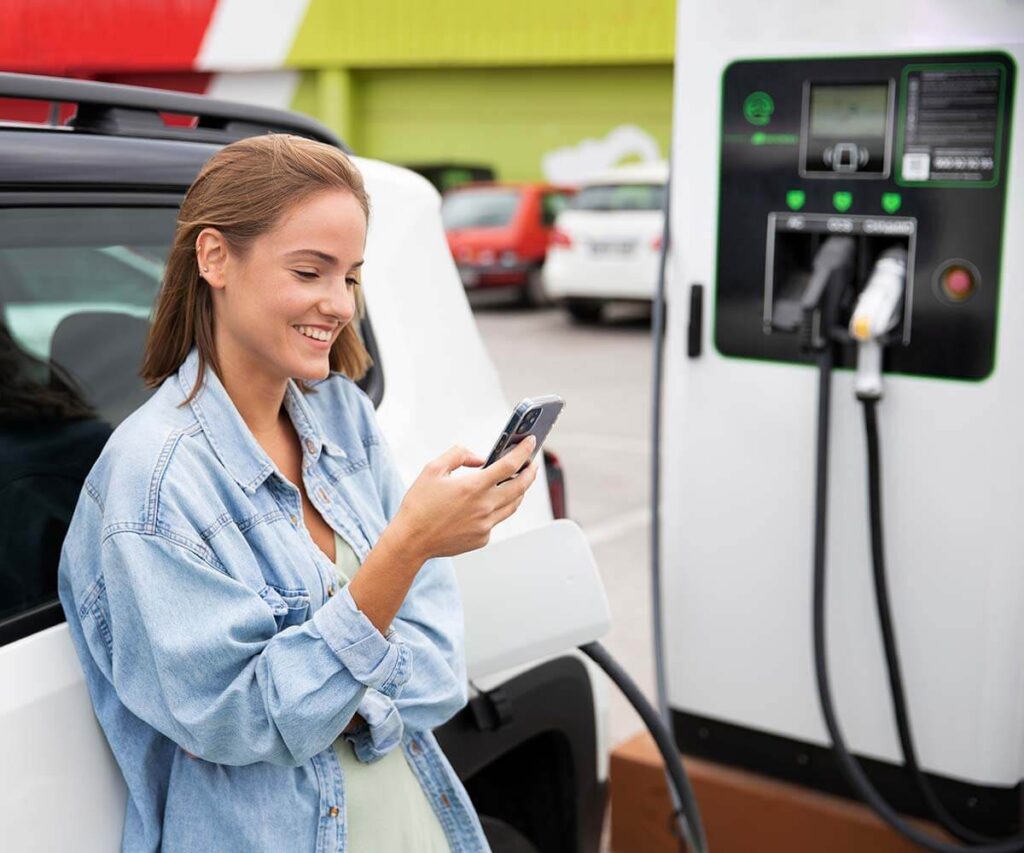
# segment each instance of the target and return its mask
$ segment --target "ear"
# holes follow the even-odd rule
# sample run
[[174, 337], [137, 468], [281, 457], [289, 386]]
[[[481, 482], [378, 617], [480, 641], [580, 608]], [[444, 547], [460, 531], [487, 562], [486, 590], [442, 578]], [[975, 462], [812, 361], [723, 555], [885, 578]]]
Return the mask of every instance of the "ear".
[[222, 289], [225, 285], [225, 267], [228, 256], [228, 248], [226, 240], [221, 232], [215, 228], [207, 227], [200, 232], [196, 240], [196, 257], [200, 276], [215, 289]]

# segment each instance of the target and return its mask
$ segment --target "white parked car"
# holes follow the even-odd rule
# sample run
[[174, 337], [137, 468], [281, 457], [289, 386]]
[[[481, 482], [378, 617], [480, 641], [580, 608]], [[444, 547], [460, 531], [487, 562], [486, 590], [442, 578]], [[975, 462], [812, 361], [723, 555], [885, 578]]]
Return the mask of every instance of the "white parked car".
[[[152, 302], [158, 290], [182, 195], [209, 156], [234, 138], [280, 130], [340, 144], [327, 129], [302, 116], [193, 96], [88, 82], [0, 74], [0, 97], [78, 104], [73, 126], [0, 124], [0, 756], [0, 821], [3, 850], [97, 853], [119, 849], [126, 804], [125, 783], [94, 714], [56, 590], [58, 553], [85, 476], [114, 426], [149, 396], [138, 375]], [[465, 613], [470, 704], [434, 733], [475, 804], [494, 849], [596, 851], [602, 827], [607, 769], [604, 686], [575, 647], [598, 637], [607, 626], [607, 601], [586, 582], [597, 575], [580, 528], [559, 516], [562, 497], [559, 469], [549, 463], [515, 515], [494, 529], [489, 547], [456, 558]], [[424, 464], [457, 442], [486, 455], [512, 410], [477, 330], [445, 239], [437, 190], [414, 172], [377, 161], [354, 157], [373, 203], [363, 280], [367, 311], [359, 329], [375, 364], [361, 384], [378, 409], [378, 419], [405, 482], [411, 483]], [[160, 112], [197, 116], [195, 127], [166, 127]]]
[[655, 292], [664, 218], [662, 213], [669, 166], [664, 161], [623, 166], [594, 175], [583, 184], [579, 192], [558, 216], [542, 275], [547, 297], [564, 305], [575, 320], [596, 321], [601, 318], [604, 305], [610, 302], [637, 302], [651, 304]]

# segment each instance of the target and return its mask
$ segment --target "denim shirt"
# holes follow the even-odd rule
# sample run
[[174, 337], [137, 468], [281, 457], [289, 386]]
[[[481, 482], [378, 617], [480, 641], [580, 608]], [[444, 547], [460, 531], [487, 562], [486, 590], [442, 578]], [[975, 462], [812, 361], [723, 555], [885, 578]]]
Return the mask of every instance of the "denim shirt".
[[[178, 371], [115, 431], [86, 480], [63, 548], [58, 590], [95, 710], [128, 788], [122, 848], [126, 851], [346, 851], [346, 785], [332, 744], [357, 711], [367, 722], [347, 735], [361, 761], [371, 762], [398, 747], [404, 750], [455, 852], [489, 849], [471, 801], [431, 733], [466, 704], [462, 612], [451, 559], [430, 559], [423, 565], [385, 637], [357, 608], [347, 588], [337, 589], [334, 568], [302, 524], [301, 498], [253, 437], [213, 371], [207, 369], [202, 390], [188, 405], [181, 406], [197, 377], [198, 355], [194, 349]], [[375, 422], [374, 406], [354, 382], [334, 373], [305, 393], [289, 381], [284, 404], [302, 444], [302, 472], [308, 497], [327, 523], [349, 543], [362, 561], [397, 510], [405, 491]]]

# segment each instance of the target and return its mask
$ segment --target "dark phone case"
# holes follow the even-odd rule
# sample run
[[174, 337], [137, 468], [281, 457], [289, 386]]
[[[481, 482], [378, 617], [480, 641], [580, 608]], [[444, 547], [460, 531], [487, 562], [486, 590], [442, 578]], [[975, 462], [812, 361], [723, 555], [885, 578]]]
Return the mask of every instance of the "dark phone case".
[[[539, 452], [550, 430], [560, 415], [564, 407], [564, 401], [556, 395], [547, 395], [541, 397], [525, 399], [517, 405], [511, 417], [488, 457], [484, 467], [489, 466], [515, 448], [517, 444], [529, 435], [534, 435], [538, 441], [530, 458], [531, 462]], [[542, 409], [541, 413], [531, 427], [523, 432], [517, 432], [528, 413], [537, 408]]]

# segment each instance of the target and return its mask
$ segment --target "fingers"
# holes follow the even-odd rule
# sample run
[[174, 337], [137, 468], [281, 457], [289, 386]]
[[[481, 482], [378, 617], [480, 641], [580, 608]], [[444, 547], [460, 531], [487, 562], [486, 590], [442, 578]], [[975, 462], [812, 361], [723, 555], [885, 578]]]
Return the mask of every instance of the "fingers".
[[488, 522], [492, 527], [508, 518], [516, 512], [523, 501], [525, 497], [525, 492], [508, 503], [494, 511], [488, 519]]
[[518, 443], [516, 447], [488, 469], [492, 475], [493, 484], [497, 484], [513, 476], [528, 460], [536, 445], [536, 440], [534, 436], [529, 436]]
[[505, 506], [510, 503], [521, 498], [537, 478], [538, 468], [535, 462], [531, 462], [521, 474], [498, 485], [493, 491], [499, 496], [495, 505], [495, 509]]

